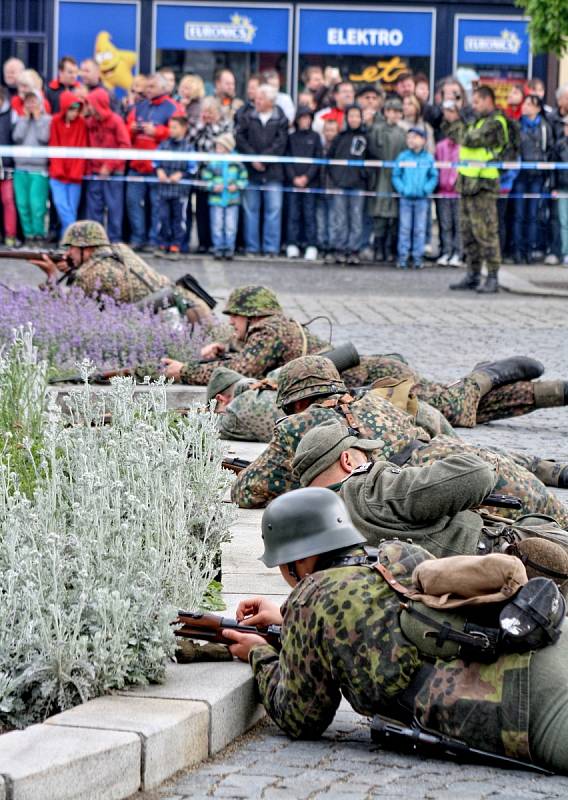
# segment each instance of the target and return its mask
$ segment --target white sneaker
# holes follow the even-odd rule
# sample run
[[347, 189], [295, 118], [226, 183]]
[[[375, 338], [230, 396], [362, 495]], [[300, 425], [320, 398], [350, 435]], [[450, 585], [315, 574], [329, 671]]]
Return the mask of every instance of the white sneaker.
[[546, 256], [544, 260], [544, 264], [548, 266], [555, 265], [560, 265], [560, 260], [555, 254], [551, 253]]
[[445, 253], [439, 257], [436, 262], [438, 266], [447, 266], [450, 260], [450, 258], [449, 254]]
[[300, 254], [299, 248], [294, 244], [291, 244], [287, 246], [286, 253], [287, 258], [298, 258]]
[[562, 262], [563, 266], [568, 266], [568, 255], [565, 255]]
[[308, 261], [313, 261], [317, 260], [318, 256], [318, 252], [316, 246], [307, 246], [304, 256], [304, 259]]
[[424, 256], [428, 258], [432, 257], [433, 251], [433, 247], [431, 243], [427, 243], [424, 248]]
[[462, 265], [462, 261], [460, 257], [457, 253], [454, 253], [450, 259], [449, 258], [448, 266], [455, 267], [461, 267]]

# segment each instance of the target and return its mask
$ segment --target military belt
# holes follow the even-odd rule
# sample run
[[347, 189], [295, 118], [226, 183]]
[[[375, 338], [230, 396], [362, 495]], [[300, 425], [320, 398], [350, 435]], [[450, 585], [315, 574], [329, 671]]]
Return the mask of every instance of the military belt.
[[421, 449], [428, 444], [419, 440], [414, 440], [397, 453], [389, 456], [388, 461], [398, 466], [405, 466], [409, 461], [414, 451]]

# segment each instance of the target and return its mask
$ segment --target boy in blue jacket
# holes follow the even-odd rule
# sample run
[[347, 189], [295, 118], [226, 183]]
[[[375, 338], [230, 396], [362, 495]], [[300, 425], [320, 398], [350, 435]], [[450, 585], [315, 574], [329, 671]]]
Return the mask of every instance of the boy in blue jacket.
[[[412, 255], [414, 269], [422, 269], [428, 211], [430, 200], [428, 196], [436, 188], [438, 180], [438, 171], [435, 167], [433, 156], [425, 151], [426, 133], [422, 128], [414, 127], [407, 132], [407, 149], [398, 154], [392, 176], [392, 183], [396, 192], [400, 194], [399, 209], [398, 259], [397, 268], [407, 269], [409, 265], [409, 256]], [[401, 166], [401, 162], [417, 162], [419, 166], [411, 167]]]
[[[211, 231], [215, 259], [233, 260], [237, 233], [239, 208], [241, 201], [241, 192], [247, 187], [248, 181], [247, 171], [242, 164], [235, 161], [210, 161], [202, 168], [202, 178], [207, 184]], [[233, 152], [235, 147], [235, 138], [231, 133], [227, 132], [215, 137], [215, 152], [220, 155], [226, 155]]]

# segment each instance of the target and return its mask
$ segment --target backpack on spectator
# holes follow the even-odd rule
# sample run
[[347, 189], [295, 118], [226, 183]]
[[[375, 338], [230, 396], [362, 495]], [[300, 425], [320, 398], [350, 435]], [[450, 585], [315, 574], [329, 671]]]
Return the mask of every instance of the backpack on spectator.
[[521, 148], [521, 143], [520, 126], [518, 121], [508, 118], [504, 113], [499, 113], [498, 116], [504, 124], [504, 128], [506, 132], [506, 142], [499, 154], [499, 160], [506, 162], [515, 162], [520, 160]]

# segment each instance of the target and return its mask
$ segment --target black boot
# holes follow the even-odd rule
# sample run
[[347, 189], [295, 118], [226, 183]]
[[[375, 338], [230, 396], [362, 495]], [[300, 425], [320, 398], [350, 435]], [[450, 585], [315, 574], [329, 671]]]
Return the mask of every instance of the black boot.
[[568, 465], [561, 470], [558, 476], [558, 485], [557, 483], [558, 488], [567, 489], [568, 487]]
[[374, 263], [385, 263], [384, 237], [376, 237], [374, 244]]
[[482, 363], [475, 366], [473, 373], [481, 373], [489, 379], [491, 383], [491, 388], [501, 386], [519, 381], [529, 381], [539, 377], [544, 372], [544, 366], [538, 360], [528, 357], [520, 356], [503, 359], [494, 362]]
[[484, 284], [476, 289], [476, 292], [481, 294], [486, 293], [499, 293], [499, 287], [497, 274], [489, 274], [486, 278]]
[[480, 282], [480, 273], [468, 270], [464, 278], [459, 282], [450, 284], [449, 287], [452, 290], [467, 290], [474, 291], [478, 289]]

